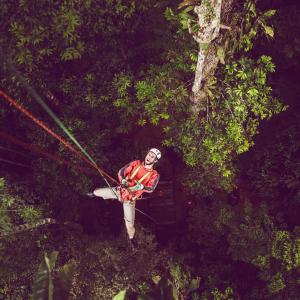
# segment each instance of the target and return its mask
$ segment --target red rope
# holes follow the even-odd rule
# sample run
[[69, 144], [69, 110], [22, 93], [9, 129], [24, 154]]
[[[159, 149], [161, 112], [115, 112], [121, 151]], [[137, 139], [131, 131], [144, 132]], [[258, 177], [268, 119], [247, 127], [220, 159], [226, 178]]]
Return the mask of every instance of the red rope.
[[9, 142], [22, 147], [31, 151], [45, 156], [57, 162], [59, 162], [67, 165], [72, 166], [87, 174], [93, 174], [92, 170], [78, 166], [58, 156], [52, 154], [38, 147], [24, 142], [4, 132], [0, 131], [0, 137], [4, 139]]
[[8, 103], [12, 105], [27, 116], [29, 118], [48, 133], [60, 142], [67, 148], [73, 152], [80, 158], [87, 163], [93, 167], [99, 172], [101, 176], [105, 176], [111, 180], [113, 182], [118, 183], [117, 181], [90, 161], [85, 157], [78, 151], [72, 147], [73, 146], [57, 134], [54, 132], [40, 120], [33, 115], [26, 109], [5, 93], [4, 92], [0, 90], [0, 96], [2, 96]]

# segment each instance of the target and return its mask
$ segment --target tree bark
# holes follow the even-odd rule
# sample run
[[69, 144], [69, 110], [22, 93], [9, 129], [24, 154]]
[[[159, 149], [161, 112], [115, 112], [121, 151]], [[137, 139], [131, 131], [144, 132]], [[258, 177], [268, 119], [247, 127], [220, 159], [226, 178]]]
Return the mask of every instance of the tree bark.
[[192, 101], [196, 104], [200, 102], [202, 97], [201, 94], [201, 89], [206, 78], [215, 71], [216, 68], [219, 61], [217, 54], [216, 48], [213, 42], [216, 40], [221, 40], [220, 28], [230, 29], [230, 27], [221, 24], [221, 19], [227, 23], [229, 14], [233, 5], [234, 0], [228, 0], [224, 1], [220, 0], [202, 0], [201, 4], [194, 7], [194, 11], [198, 18], [197, 24], [198, 22], [199, 29], [197, 32], [193, 32], [190, 22], [188, 25], [189, 29], [189, 33], [193, 36], [194, 40], [198, 43], [199, 47], [197, 64], [194, 82], [192, 89]]

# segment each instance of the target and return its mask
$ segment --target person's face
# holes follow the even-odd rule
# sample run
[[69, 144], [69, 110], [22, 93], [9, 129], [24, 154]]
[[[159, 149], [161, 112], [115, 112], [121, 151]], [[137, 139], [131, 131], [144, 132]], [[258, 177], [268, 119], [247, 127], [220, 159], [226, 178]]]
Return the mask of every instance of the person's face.
[[152, 152], [148, 152], [148, 153], [145, 158], [145, 160], [144, 160], [146, 165], [150, 165], [154, 164], [157, 158], [155, 154]]

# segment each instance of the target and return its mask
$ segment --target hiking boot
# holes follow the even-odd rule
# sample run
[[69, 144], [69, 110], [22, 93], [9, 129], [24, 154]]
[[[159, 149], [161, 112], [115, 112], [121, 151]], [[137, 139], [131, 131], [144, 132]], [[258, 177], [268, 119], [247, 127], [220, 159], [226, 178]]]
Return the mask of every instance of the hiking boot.
[[129, 239], [129, 245], [132, 251], [136, 251], [138, 247], [138, 245], [136, 239], [132, 238], [133, 239]]

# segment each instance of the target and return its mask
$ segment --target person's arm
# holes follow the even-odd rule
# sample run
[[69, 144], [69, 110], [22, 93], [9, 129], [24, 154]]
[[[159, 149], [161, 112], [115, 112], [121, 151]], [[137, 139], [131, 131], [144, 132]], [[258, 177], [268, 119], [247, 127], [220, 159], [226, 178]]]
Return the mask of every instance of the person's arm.
[[155, 189], [159, 181], [160, 175], [155, 171], [153, 171], [153, 175], [152, 173], [150, 179], [144, 187], [144, 191], [148, 193], [152, 193]]
[[158, 183], [160, 175], [155, 171], [153, 171], [149, 180], [146, 184], [147, 185], [144, 185], [140, 183], [137, 184], [133, 187], [128, 189], [134, 191], [135, 195], [134, 196], [134, 200], [138, 199], [143, 193], [143, 192], [152, 193], [155, 189]]
[[150, 176], [150, 178], [145, 185], [137, 181], [136, 183], [137, 184], [133, 186], [128, 188], [131, 191], [139, 191], [143, 192], [152, 193], [155, 189], [158, 183], [159, 179], [159, 175], [156, 171], [152, 171], [152, 173]]

